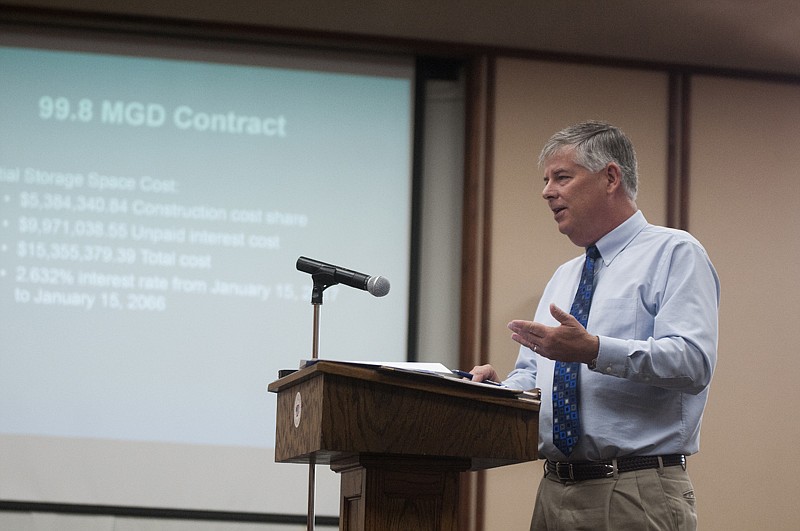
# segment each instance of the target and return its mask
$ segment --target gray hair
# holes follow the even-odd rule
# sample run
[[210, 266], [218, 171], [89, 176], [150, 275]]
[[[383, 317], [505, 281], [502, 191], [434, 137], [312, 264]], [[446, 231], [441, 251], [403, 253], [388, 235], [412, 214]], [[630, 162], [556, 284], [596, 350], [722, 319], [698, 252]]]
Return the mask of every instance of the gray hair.
[[609, 162], [613, 162], [620, 166], [622, 174], [622, 182], [624, 189], [631, 200], [636, 200], [638, 185], [638, 163], [633, 146], [629, 138], [618, 128], [607, 123], [596, 121], [586, 121], [568, 127], [553, 135], [544, 146], [539, 157], [540, 166], [548, 159], [564, 149], [575, 147], [575, 163], [593, 172], [600, 172]]

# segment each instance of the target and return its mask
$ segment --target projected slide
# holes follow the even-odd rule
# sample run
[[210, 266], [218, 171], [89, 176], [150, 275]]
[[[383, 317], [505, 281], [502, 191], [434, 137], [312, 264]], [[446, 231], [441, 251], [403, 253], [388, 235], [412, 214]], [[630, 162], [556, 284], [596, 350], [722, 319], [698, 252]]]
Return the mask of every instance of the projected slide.
[[299, 64], [270, 66], [268, 58], [236, 58], [237, 64], [166, 57], [142, 57], [69, 50], [34, 49], [6, 43], [0, 50], [0, 307], [0, 436], [267, 448], [274, 445], [274, 402], [265, 390], [280, 369], [295, 367], [312, 353], [311, 277], [294, 269], [296, 259], [302, 255], [391, 280], [391, 293], [382, 299], [344, 285], [327, 289], [321, 313], [320, 356], [333, 359], [404, 359], [406, 348], [410, 233], [411, 73], [407, 65], [390, 74], [371, 74], [359, 62], [312, 69]]

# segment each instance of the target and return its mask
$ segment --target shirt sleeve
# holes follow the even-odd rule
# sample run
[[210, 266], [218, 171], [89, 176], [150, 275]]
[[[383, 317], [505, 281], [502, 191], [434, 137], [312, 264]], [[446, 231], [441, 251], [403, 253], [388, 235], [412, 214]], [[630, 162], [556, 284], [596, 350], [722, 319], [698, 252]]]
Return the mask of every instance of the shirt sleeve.
[[645, 339], [629, 339], [599, 336], [600, 343], [596, 371], [637, 382], [693, 394], [699, 393], [709, 385], [717, 357], [719, 286], [718, 276], [704, 249], [695, 242], [683, 240], [677, 243], [663, 258], [653, 279], [653, 297], [652, 335]]
[[536, 388], [537, 367], [536, 354], [529, 348], [521, 346], [514, 370], [511, 371], [506, 379], [501, 383], [513, 389], [530, 390]]

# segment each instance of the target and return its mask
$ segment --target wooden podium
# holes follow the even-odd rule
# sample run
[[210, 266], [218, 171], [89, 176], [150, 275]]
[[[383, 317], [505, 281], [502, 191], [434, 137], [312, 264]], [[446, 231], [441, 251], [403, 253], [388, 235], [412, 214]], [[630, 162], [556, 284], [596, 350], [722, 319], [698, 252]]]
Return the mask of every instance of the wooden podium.
[[270, 384], [267, 390], [278, 393], [275, 461], [280, 462], [329, 464], [341, 477], [340, 508], [340, 530], [353, 531], [423, 530], [458, 531], [458, 473], [469, 470], [478, 470], [537, 459], [539, 401], [511, 390], [401, 369], [320, 360], [314, 364]]

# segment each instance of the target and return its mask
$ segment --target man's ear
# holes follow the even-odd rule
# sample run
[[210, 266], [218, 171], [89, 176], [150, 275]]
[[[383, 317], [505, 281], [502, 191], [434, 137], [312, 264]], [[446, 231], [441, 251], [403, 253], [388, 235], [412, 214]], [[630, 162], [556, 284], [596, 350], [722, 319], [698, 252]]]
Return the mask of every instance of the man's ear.
[[606, 166], [604, 172], [604, 176], [607, 181], [607, 189], [609, 193], [612, 192], [622, 186], [622, 174], [621, 169], [617, 163], [613, 162], [609, 162]]

